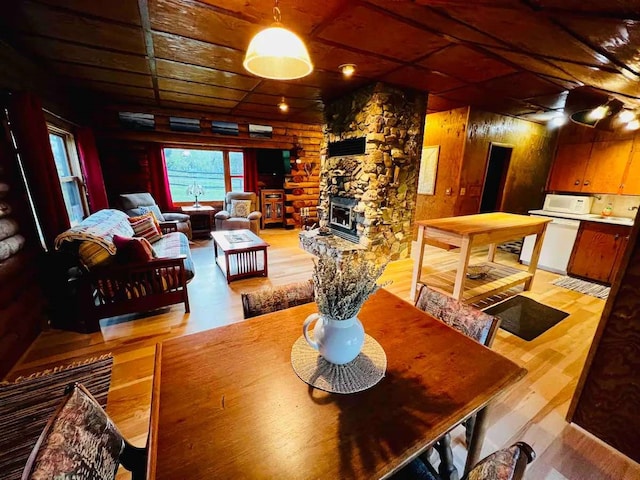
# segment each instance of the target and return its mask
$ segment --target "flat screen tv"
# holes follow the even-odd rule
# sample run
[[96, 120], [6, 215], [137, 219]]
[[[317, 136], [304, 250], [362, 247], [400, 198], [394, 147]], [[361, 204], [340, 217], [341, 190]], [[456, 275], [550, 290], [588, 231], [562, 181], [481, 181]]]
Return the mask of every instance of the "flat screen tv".
[[258, 149], [256, 154], [257, 160], [257, 169], [259, 174], [287, 174], [291, 172], [290, 154], [290, 150], [270, 149]]

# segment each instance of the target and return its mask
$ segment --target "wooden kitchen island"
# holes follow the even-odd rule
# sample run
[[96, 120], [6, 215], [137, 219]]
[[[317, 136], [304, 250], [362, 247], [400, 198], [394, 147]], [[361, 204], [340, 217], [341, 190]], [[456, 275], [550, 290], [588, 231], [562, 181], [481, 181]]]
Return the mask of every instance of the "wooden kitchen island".
[[[415, 298], [418, 283], [423, 283], [431, 287], [466, 303], [472, 303], [509, 289], [523, 282], [525, 290], [530, 290], [535, 273], [547, 224], [552, 220], [545, 218], [496, 212], [481, 214], [417, 221], [418, 229], [417, 255], [412, 278], [411, 300]], [[537, 235], [528, 270], [522, 270], [495, 262], [494, 258], [497, 244], [522, 238], [533, 234]], [[422, 268], [425, 243], [461, 247], [457, 270], [435, 273], [422, 278]], [[483, 263], [487, 268], [488, 272], [484, 278], [472, 279], [467, 278], [467, 271], [472, 247], [489, 245], [487, 262]]]

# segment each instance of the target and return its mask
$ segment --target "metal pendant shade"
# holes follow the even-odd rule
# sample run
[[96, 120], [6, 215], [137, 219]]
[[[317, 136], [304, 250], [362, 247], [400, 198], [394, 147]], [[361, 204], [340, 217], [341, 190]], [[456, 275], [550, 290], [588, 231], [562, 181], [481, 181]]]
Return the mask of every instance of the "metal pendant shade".
[[276, 23], [272, 26], [263, 30], [254, 36], [250, 43], [246, 53], [243, 65], [247, 70], [255, 75], [268, 79], [283, 80], [289, 80], [304, 77], [314, 70], [305, 44], [297, 35], [283, 27], [280, 23], [280, 11], [276, 0], [274, 11], [274, 19]]

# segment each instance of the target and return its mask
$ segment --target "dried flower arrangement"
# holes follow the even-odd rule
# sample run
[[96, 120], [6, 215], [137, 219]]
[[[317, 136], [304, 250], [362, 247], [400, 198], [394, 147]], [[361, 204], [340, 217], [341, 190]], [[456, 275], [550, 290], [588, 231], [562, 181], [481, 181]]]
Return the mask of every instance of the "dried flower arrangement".
[[313, 279], [315, 290], [315, 298], [320, 314], [335, 320], [345, 320], [356, 316], [366, 299], [380, 288], [390, 283], [389, 282], [379, 286], [376, 282], [386, 268], [386, 263], [377, 266], [366, 260], [360, 255], [354, 255], [342, 261], [325, 254], [321, 254], [316, 262], [314, 262]]

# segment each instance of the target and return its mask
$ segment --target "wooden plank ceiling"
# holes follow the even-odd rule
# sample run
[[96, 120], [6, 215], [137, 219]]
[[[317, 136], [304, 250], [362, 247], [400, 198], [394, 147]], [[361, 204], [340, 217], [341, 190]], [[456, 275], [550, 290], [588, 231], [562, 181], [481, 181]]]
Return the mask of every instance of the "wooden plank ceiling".
[[[302, 122], [322, 122], [323, 103], [367, 83], [378, 80], [430, 92], [429, 111], [437, 111], [469, 104], [500, 113], [526, 118], [542, 111], [561, 110], [569, 89], [588, 84], [634, 107], [640, 105], [640, 0], [321, 0], [280, 0], [283, 24], [304, 37], [316, 68], [313, 74], [297, 81], [268, 81], [253, 76], [242, 68], [243, 54], [252, 36], [273, 21], [269, 0], [129, 0], [107, 1], [65, 0], [19, 0], [6, 5], [0, 22], [5, 40], [63, 78], [88, 99], [112, 103], [206, 110], [222, 114], [284, 119]], [[345, 80], [338, 72], [339, 64], [357, 63], [357, 75]], [[275, 106], [284, 96], [291, 107], [288, 114], [281, 114]]]

